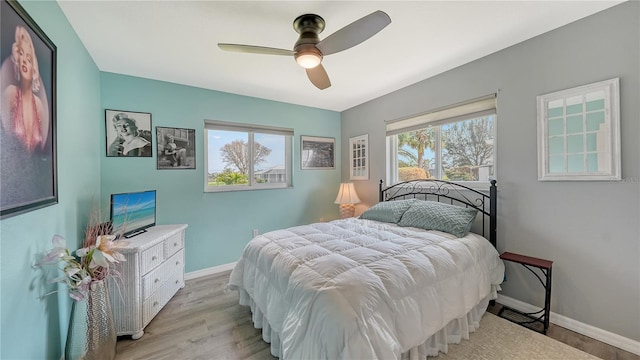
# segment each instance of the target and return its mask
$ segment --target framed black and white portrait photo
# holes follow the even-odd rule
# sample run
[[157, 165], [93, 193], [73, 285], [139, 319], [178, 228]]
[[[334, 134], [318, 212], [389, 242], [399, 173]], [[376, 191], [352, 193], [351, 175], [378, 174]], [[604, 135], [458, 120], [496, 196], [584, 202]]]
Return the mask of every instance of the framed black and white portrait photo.
[[156, 127], [157, 151], [157, 169], [195, 169], [195, 129], [189, 129], [166, 127]]
[[152, 151], [151, 114], [149, 113], [106, 109], [105, 114], [106, 151], [107, 157], [152, 157]]

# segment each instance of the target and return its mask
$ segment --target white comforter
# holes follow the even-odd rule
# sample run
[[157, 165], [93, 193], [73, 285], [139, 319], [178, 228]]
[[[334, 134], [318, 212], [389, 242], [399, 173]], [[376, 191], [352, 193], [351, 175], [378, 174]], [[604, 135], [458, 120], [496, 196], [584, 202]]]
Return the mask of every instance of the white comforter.
[[460, 239], [446, 233], [409, 228], [374, 221], [351, 218], [327, 223], [319, 223], [270, 232], [256, 237], [247, 245], [230, 278], [229, 287], [247, 293], [267, 319], [272, 331], [276, 331], [281, 343], [281, 359], [399, 359], [401, 354], [422, 343], [452, 320], [462, 317], [484, 298], [493, 294], [503, 279], [504, 266], [495, 249], [486, 239], [472, 233]]

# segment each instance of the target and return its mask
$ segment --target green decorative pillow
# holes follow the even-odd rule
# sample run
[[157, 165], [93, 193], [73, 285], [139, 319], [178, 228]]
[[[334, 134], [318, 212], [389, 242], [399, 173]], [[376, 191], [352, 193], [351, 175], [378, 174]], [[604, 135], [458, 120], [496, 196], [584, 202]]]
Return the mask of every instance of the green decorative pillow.
[[430, 230], [436, 230], [446, 232], [454, 235], [457, 237], [463, 237], [469, 232], [477, 214], [477, 209], [473, 208], [468, 208], [441, 203], [433, 201], [416, 201], [403, 215], [398, 225], [414, 227]]
[[412, 204], [419, 200], [413, 199], [409, 199], [403, 200], [381, 202], [366, 210], [360, 217], [362, 219], [366, 219], [397, 224], [400, 220], [407, 209], [409, 209]]

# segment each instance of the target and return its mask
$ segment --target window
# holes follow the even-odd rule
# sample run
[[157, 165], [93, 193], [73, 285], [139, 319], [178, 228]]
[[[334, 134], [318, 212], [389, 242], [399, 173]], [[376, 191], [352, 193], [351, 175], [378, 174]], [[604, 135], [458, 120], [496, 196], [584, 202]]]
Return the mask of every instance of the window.
[[288, 129], [245, 124], [240, 124], [205, 120], [205, 162], [207, 171], [205, 173], [205, 192], [240, 190], [246, 190], [290, 187], [292, 183], [291, 161], [293, 129]]
[[416, 179], [431, 178], [459, 182], [486, 183], [495, 176], [495, 164], [494, 160], [496, 117], [495, 95], [490, 96], [404, 119], [388, 122], [386, 126], [388, 154], [387, 169], [387, 182], [391, 184]]

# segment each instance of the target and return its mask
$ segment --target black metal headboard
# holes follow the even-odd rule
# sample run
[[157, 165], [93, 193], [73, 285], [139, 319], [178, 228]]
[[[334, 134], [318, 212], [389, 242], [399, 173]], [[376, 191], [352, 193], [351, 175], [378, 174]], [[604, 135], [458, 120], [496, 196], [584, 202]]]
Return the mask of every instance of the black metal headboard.
[[[497, 209], [497, 189], [496, 180], [491, 180], [490, 183], [489, 195], [466, 186], [451, 182], [441, 180], [429, 179], [419, 179], [398, 183], [383, 189], [383, 180], [380, 180], [379, 191], [379, 201], [389, 201], [401, 199], [416, 198], [424, 200], [429, 200], [441, 202], [445, 201], [453, 205], [457, 205], [474, 208], [483, 214], [483, 221], [481, 221], [481, 235], [488, 239], [494, 247], [496, 247]], [[489, 224], [487, 232], [486, 226], [487, 219]]]

